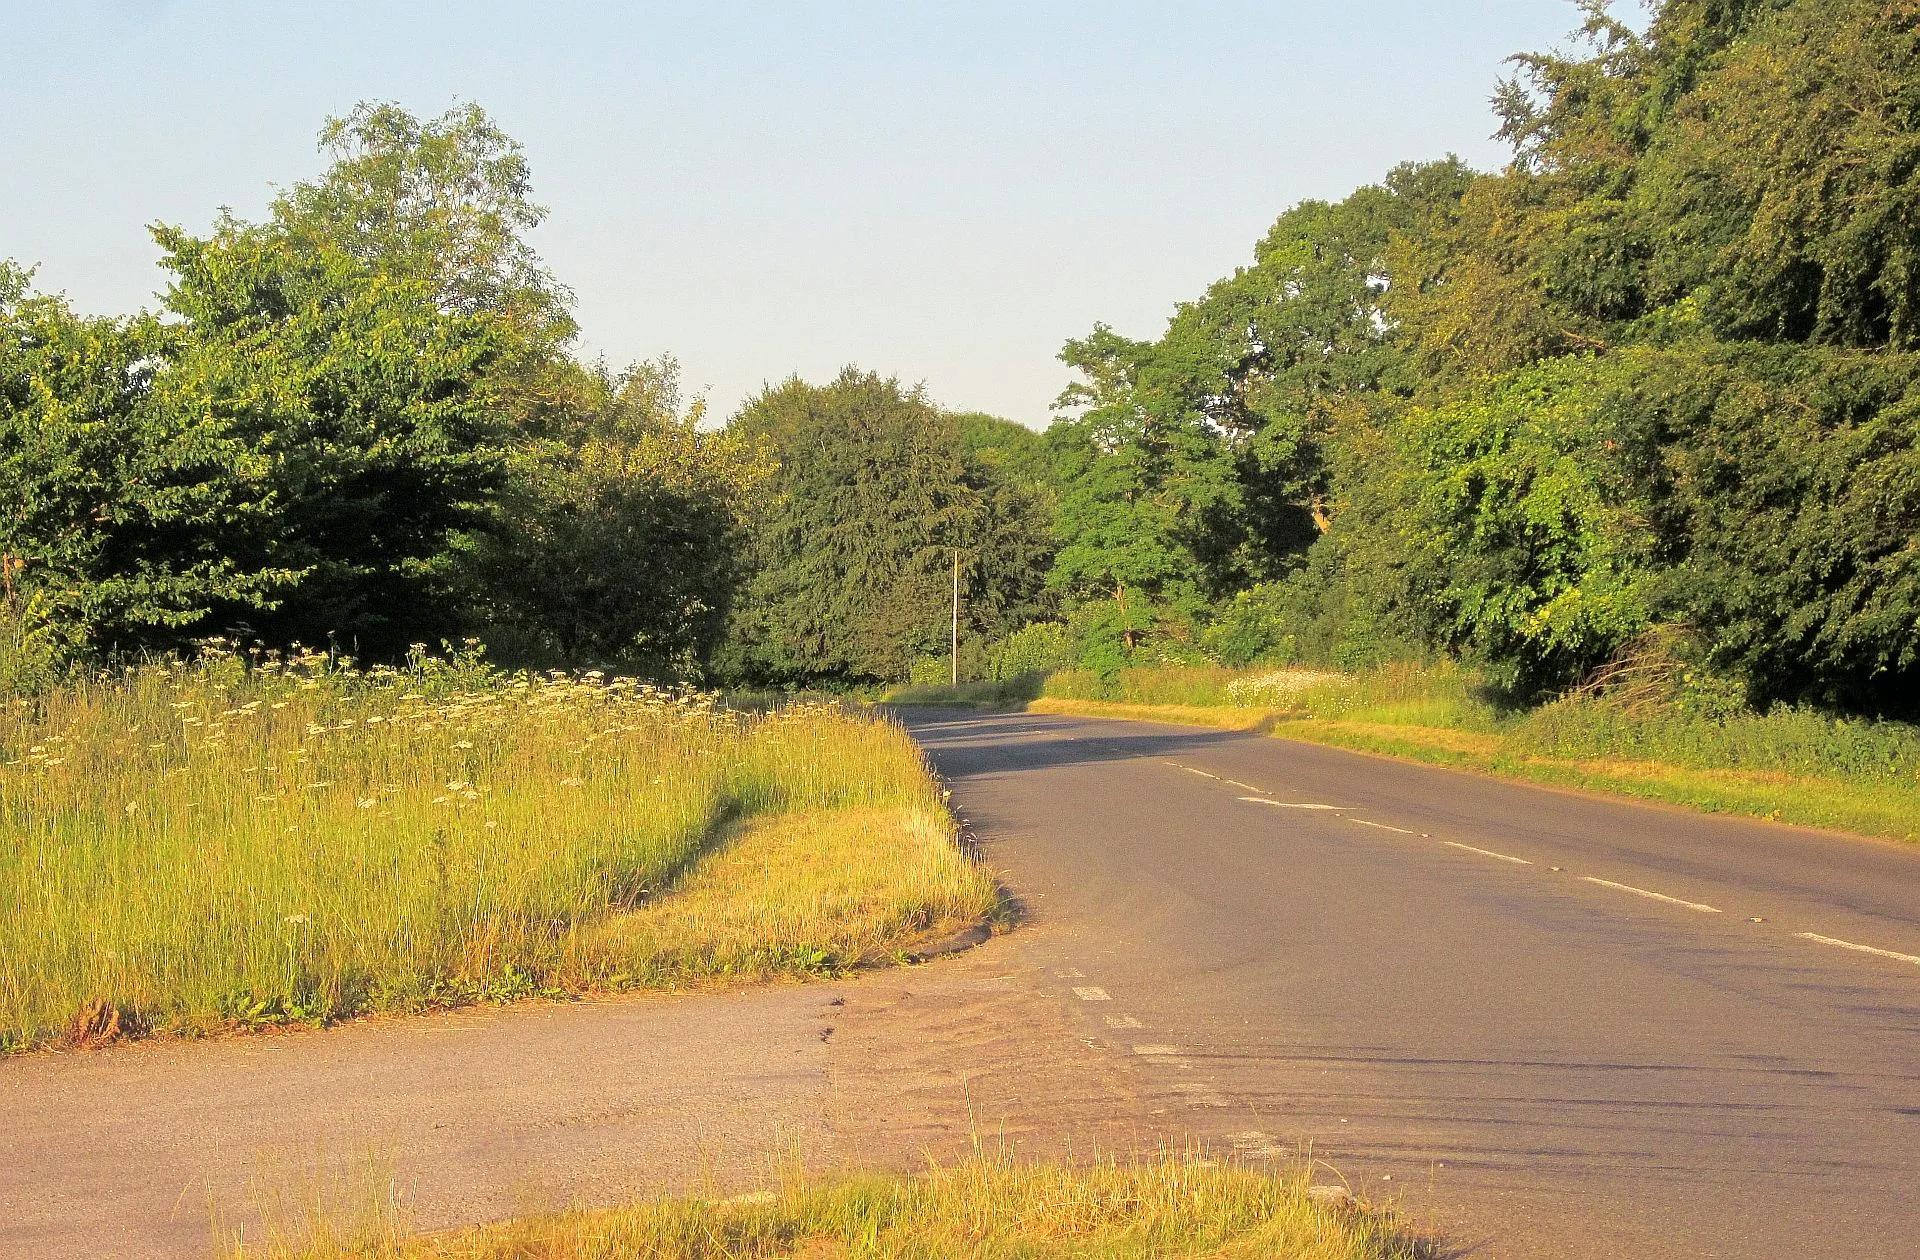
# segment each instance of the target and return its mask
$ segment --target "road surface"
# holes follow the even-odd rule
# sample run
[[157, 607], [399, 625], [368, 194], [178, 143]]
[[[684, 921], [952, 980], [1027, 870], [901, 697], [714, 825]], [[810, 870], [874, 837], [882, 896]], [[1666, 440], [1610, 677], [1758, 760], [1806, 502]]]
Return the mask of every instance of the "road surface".
[[1254, 735], [1098, 720], [924, 711], [904, 713], [1039, 930], [1024, 948], [1091, 1040], [1131, 1059], [1194, 1134], [1256, 1150], [1306, 1148], [1372, 1196], [1394, 1196], [1476, 1256], [1916, 1257], [1920, 1243], [1920, 849], [1556, 792]]

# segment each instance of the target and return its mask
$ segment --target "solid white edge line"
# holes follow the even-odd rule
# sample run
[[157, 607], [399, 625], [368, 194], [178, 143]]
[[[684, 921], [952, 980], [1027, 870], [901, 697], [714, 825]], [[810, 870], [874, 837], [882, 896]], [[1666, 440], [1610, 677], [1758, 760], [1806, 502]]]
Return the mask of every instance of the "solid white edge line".
[[1801, 932], [1796, 934], [1800, 938], [1831, 946], [1887, 958], [1920, 966], [1920, 957], [1851, 942], [1810, 932]]
[[1282, 802], [1261, 796], [1237, 797], [1236, 799], [1243, 802], [1264, 804], [1282, 808], [1340, 812], [1345, 807], [1323, 804]]
[[1458, 842], [1448, 841], [1441, 841], [1445, 845], [1487, 857], [1512, 863], [1526, 865], [1533, 864], [1530, 860], [1503, 854]]
[[1352, 818], [1347, 821], [1375, 828], [1406, 835], [1418, 835], [1418, 832], [1357, 818]]
[[1602, 886], [1705, 913], [1723, 913], [1719, 908], [1701, 903], [1692, 902], [1660, 893], [1591, 876], [1580, 876], [1586, 882]]

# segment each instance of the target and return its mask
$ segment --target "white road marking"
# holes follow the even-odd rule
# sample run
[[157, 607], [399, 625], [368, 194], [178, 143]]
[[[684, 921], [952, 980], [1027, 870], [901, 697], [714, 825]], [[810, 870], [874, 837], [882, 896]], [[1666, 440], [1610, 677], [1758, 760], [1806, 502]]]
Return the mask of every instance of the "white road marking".
[[1255, 793], [1264, 793], [1266, 789], [1252, 785], [1246, 784], [1239, 781], [1228, 779], [1221, 780], [1231, 786]]
[[1056, 978], [1067, 979], [1081, 979], [1085, 978], [1085, 973], [1077, 968], [1068, 968], [1054, 971]]
[[1529, 860], [1516, 857], [1452, 841], [1442, 841], [1444, 845], [1495, 859], [1517, 864], [1529, 865], [1534, 864]]
[[1810, 932], [1802, 932], [1795, 934], [1800, 938], [1823, 944], [1891, 959], [1920, 966], [1920, 957], [1851, 942]]
[[1347, 807], [1326, 804], [1283, 802], [1260, 796], [1239, 797], [1238, 800], [1250, 803], [1258, 803], [1283, 808], [1325, 811], [1340, 811]]
[[1220, 781], [1220, 776], [1211, 773], [1194, 767], [1185, 766], [1180, 767], [1191, 773], [1216, 781]]
[[1139, 1029], [1144, 1027], [1143, 1023], [1130, 1015], [1110, 1015], [1105, 1017], [1105, 1023], [1109, 1028], [1118, 1029]]
[[1357, 818], [1347, 820], [1357, 824], [1406, 835], [1418, 835], [1414, 831]]
[[1076, 997], [1084, 1001], [1111, 1001], [1110, 995], [1104, 988], [1093, 986], [1076, 986], [1071, 989]]
[[1706, 913], [1723, 913], [1717, 907], [1688, 901], [1652, 891], [1590, 876], [1581, 877], [1586, 882]]
[[1178, 1046], [1164, 1044], [1138, 1044], [1131, 1047], [1133, 1054], [1143, 1056], [1178, 1056], [1181, 1052]]

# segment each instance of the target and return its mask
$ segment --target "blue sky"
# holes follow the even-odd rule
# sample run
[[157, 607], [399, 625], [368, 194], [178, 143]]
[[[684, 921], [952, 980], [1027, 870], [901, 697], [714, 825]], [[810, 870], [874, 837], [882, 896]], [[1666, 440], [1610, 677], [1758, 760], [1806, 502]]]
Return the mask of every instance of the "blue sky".
[[1337, 197], [1403, 161], [1456, 153], [1485, 168], [1503, 160], [1486, 103], [1509, 53], [1559, 44], [1578, 18], [1565, 0], [1109, 3], [254, 3], [0, 0], [0, 256], [39, 266], [37, 284], [96, 314], [149, 306], [163, 281], [143, 225], [158, 219], [203, 229], [220, 205], [257, 217], [273, 188], [317, 173], [316, 129], [361, 99], [391, 99], [423, 115], [472, 98], [526, 146], [549, 217], [534, 242], [577, 296], [583, 351], [618, 363], [671, 350], [723, 415], [762, 384], [795, 373], [821, 380], [849, 361], [925, 385], [938, 402], [1041, 424], [1068, 375], [1055, 358], [1062, 342], [1102, 320], [1131, 335], [1154, 335], [1173, 306], [1241, 262], [1278, 212], [1304, 197]]

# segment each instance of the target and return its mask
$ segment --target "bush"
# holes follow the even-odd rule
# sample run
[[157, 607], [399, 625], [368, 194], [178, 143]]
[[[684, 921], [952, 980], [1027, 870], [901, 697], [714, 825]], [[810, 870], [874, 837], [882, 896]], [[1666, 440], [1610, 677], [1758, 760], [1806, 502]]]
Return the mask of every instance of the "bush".
[[1070, 666], [1077, 661], [1079, 646], [1066, 624], [1042, 622], [1029, 625], [1009, 635], [988, 651], [988, 677], [993, 681], [1007, 681]]
[[[36, 694], [53, 684], [62, 673], [66, 657], [65, 645], [48, 614], [44, 596], [18, 594], [9, 587], [0, 599], [0, 699]], [[14, 567], [9, 558], [0, 558], [0, 563], [10, 577]]]

